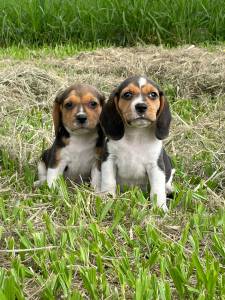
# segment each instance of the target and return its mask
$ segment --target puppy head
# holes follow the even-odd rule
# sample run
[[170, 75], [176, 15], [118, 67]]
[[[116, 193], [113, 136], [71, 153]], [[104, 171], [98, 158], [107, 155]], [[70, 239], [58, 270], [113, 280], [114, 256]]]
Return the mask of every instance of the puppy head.
[[169, 106], [163, 93], [155, 83], [145, 77], [140, 77], [136, 76], [127, 79], [118, 86], [112, 93], [109, 98], [109, 100], [104, 107], [100, 118], [100, 122], [107, 136], [115, 140], [118, 140], [122, 138], [124, 134], [125, 127], [141, 128], [155, 125], [155, 134], [158, 139], [163, 139], [168, 135], [171, 116]]
[[88, 132], [96, 128], [96, 127], [99, 122], [99, 117], [101, 113], [104, 102], [104, 95], [100, 94], [98, 90], [91, 86], [82, 84], [76, 84], [71, 86], [57, 96], [54, 103], [53, 112], [53, 119], [55, 131], [56, 136], [62, 125], [71, 134], [78, 134]]

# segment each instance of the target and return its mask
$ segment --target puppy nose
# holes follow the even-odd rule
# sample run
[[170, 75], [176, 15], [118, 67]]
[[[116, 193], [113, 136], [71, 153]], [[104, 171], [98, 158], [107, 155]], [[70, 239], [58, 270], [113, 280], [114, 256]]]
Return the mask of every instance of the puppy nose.
[[82, 113], [76, 115], [76, 120], [81, 124], [85, 123], [87, 119], [87, 118], [86, 114], [83, 113], [81, 114]]
[[147, 105], [144, 103], [139, 103], [135, 105], [135, 108], [138, 113], [144, 113], [147, 109]]

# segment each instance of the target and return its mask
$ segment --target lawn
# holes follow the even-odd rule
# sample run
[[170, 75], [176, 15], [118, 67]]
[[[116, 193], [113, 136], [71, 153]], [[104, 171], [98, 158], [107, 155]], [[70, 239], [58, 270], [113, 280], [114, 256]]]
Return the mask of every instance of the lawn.
[[144, 0], [88, 0], [84, 1], [80, 0], [6, 0], [0, 0], [0, 45], [7, 46], [16, 44], [41, 46], [45, 44], [49, 45], [68, 44], [69, 41], [76, 44], [87, 45], [108, 43], [120, 46], [134, 45], [138, 43], [161, 44], [173, 46], [176, 45], [196, 43], [214, 43], [220, 41], [224, 42], [225, 30], [225, 4], [224, 0], [218, 0], [214, 1], [206, 0], [150, 0], [152, 1]]
[[[26, 54], [11, 55], [14, 50], [8, 50], [7, 54], [0, 53], [0, 87], [1, 91], [0, 128], [0, 300], [17, 299], [156, 299], [225, 299], [225, 217], [224, 210], [225, 188], [225, 74], [224, 46], [208, 49], [188, 46], [172, 49], [152, 46], [129, 48], [110, 48], [76, 53], [76, 49], [53, 51], [32, 51]], [[113, 87], [132, 74], [145, 74], [161, 85], [170, 103], [173, 119], [170, 135], [165, 141], [165, 146], [173, 161], [176, 171], [174, 182], [175, 192], [167, 215], [157, 209], [150, 201], [148, 196], [136, 188], [120, 195], [115, 199], [103, 199], [86, 186], [80, 186], [60, 180], [58, 191], [49, 190], [47, 186], [35, 189], [33, 183], [37, 175], [37, 162], [42, 150], [50, 144], [53, 138], [51, 109], [56, 93], [74, 81], [90, 83], [96, 86], [108, 96]]]

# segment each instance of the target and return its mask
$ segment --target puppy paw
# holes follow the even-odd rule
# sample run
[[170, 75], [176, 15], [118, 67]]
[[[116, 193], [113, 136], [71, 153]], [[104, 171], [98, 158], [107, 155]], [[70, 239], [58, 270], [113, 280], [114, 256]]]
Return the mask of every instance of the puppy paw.
[[38, 181], [34, 181], [33, 186], [35, 188], [37, 188], [41, 186], [43, 182], [40, 180], [36, 180]]

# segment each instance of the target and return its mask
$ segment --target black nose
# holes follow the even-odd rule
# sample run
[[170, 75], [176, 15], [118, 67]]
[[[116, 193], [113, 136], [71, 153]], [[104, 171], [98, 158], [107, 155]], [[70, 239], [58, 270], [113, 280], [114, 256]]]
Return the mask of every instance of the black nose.
[[147, 105], [144, 103], [139, 103], [135, 105], [135, 108], [138, 113], [144, 113], [147, 109]]
[[83, 114], [79, 113], [81, 114], [76, 115], [76, 120], [81, 124], [85, 123], [87, 119], [87, 118], [86, 114], [81, 113]]

